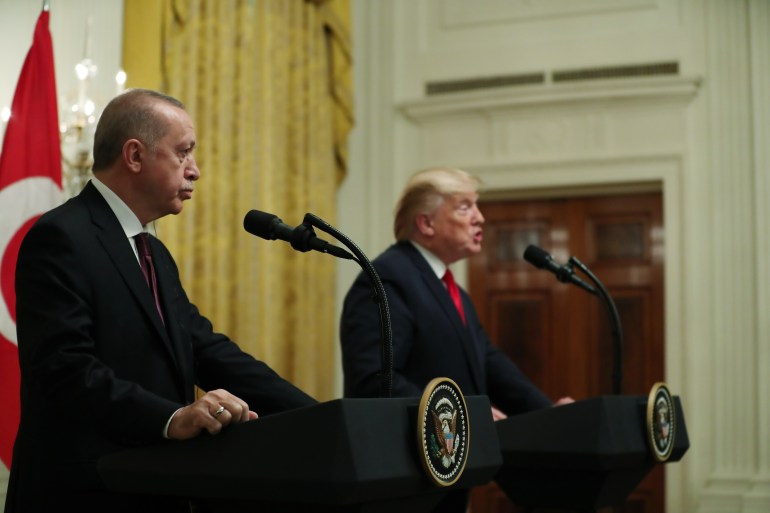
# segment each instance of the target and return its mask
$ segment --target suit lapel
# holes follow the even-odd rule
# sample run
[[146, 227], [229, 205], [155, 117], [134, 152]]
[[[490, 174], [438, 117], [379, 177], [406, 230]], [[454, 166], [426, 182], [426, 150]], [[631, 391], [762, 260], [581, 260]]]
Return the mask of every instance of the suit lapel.
[[[181, 297], [181, 284], [176, 277], [175, 265], [169, 261], [170, 256], [160, 241], [152, 236], [149, 238], [156, 271], [156, 275], [160, 298], [160, 304], [166, 318], [166, 331], [172, 348], [177, 357], [177, 367], [185, 382], [185, 391], [191, 391], [194, 385], [192, 348], [189, 339], [182, 331], [182, 326], [186, 324], [186, 319], [179, 319], [179, 313], [175, 308], [182, 300], [186, 305], [186, 298]], [[187, 398], [192, 401], [192, 397]]]
[[136, 300], [147, 319], [159, 336], [165, 349], [178, 367], [178, 360], [167, 332], [157, 312], [152, 295], [148, 288], [140, 267], [122, 228], [114, 214], [104, 199], [94, 186], [89, 182], [83, 190], [80, 195], [91, 213], [91, 218], [97, 233], [97, 237], [107, 254]]
[[[484, 390], [485, 386], [483, 382], [480, 358], [477, 348], [477, 342], [468, 328], [463, 322], [452, 300], [443, 283], [435, 274], [427, 262], [412, 244], [406, 242], [405, 249], [416, 267], [424, 284], [432, 294], [443, 312], [448, 318], [459, 339], [474, 380], [477, 390]], [[468, 303], [463, 299], [463, 303], [468, 321], [470, 322], [469, 307]]]

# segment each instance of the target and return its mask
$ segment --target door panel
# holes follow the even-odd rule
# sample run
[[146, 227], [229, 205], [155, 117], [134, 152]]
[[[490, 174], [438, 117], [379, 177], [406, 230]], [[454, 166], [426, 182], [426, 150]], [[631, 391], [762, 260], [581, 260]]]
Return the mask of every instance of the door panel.
[[[558, 282], [552, 274], [534, 267], [522, 259], [523, 252], [530, 243], [541, 247], [562, 264], [574, 255], [599, 278], [614, 301], [621, 321], [623, 340], [623, 374], [622, 393], [628, 395], [646, 395], [654, 383], [663, 380], [663, 243], [661, 194], [585, 197], [560, 199], [482, 202], [481, 207], [485, 219], [485, 251], [469, 260], [469, 291], [490, 336], [544, 392], [554, 399], [569, 395], [578, 400], [613, 392], [612, 376], [615, 351], [607, 309], [601, 300], [574, 286]], [[663, 472], [661, 467], [650, 474], [617, 512], [659, 513], [664, 511]], [[473, 491], [473, 513], [519, 512], [494, 484]], [[589, 281], [583, 273], [576, 269], [576, 274]]]

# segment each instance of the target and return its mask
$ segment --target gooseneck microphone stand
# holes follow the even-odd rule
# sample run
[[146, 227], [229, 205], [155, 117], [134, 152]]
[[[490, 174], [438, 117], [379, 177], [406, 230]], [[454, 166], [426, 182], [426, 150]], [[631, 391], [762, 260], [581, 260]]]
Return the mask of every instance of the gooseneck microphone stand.
[[312, 234], [312, 226], [329, 234], [341, 242], [356, 256], [352, 259], [356, 261], [367, 275], [374, 291], [373, 300], [377, 303], [379, 310], [382, 342], [381, 347], [381, 374], [380, 393], [382, 398], [388, 398], [392, 397], [393, 375], [393, 349], [392, 328], [389, 309], [384, 287], [379, 276], [369, 260], [355, 243], [328, 223], [312, 213], [306, 213], [302, 223]]
[[613, 394], [620, 395], [622, 390], [623, 340], [622, 330], [619, 315], [615, 303], [600, 280], [579, 260], [575, 257], [571, 256], [567, 264], [569, 267], [576, 266], [584, 273], [588, 276], [595, 286], [606, 307], [611, 325], [611, 331], [613, 342], [614, 352], [612, 382]]
[[[597, 295], [601, 297], [605, 304], [608, 312], [611, 325], [614, 353], [612, 383], [614, 395], [620, 395], [622, 387], [623, 339], [619, 316], [615, 304], [600, 280], [581, 262], [573, 256], [569, 260], [567, 264], [562, 265], [557, 263], [548, 252], [534, 245], [529, 245], [524, 252], [523, 259], [538, 268], [546, 270], [554, 274], [560, 282], [572, 284], [577, 286], [593, 295]], [[595, 288], [575, 275], [574, 269], [575, 265], [594, 282]]]

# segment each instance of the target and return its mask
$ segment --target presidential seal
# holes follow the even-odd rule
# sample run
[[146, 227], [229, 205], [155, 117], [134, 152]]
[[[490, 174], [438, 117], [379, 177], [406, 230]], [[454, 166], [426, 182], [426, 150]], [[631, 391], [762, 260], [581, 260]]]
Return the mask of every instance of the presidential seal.
[[660, 382], [653, 385], [648, 397], [646, 418], [648, 438], [652, 455], [659, 462], [664, 462], [668, 460], [672, 452], [675, 438], [675, 423], [676, 415], [674, 402], [666, 384]]
[[464, 397], [455, 382], [448, 378], [436, 378], [427, 385], [421, 397], [418, 416], [418, 444], [419, 458], [423, 467], [432, 481], [439, 486], [450, 486], [459, 479], [465, 467], [468, 455], [469, 443], [469, 421]]

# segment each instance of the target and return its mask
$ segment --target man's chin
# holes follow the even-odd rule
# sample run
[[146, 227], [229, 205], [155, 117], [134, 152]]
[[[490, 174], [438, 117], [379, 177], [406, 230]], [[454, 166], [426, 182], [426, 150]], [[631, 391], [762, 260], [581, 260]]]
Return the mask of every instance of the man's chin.
[[455, 262], [467, 258], [469, 258], [481, 252], [481, 245], [474, 245], [469, 247], [462, 251], [462, 256], [453, 261]]
[[172, 205], [167, 214], [174, 215], [178, 215], [183, 209], [183, 200], [182, 202], [181, 200]]

